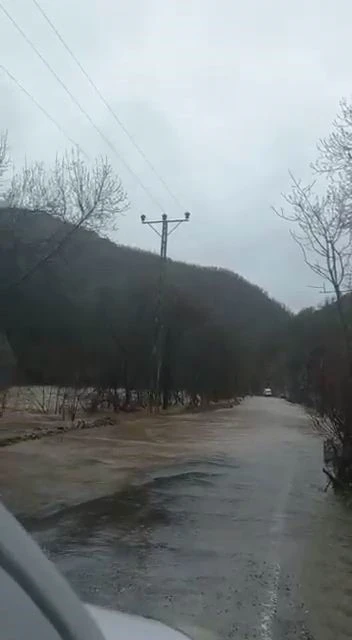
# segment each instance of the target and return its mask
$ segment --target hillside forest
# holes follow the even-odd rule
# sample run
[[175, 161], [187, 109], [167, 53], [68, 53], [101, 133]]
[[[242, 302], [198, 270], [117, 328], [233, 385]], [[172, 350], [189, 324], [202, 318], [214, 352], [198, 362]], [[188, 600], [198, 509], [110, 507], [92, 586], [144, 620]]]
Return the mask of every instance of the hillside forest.
[[[295, 314], [235, 273], [215, 267], [206, 268], [167, 259], [160, 298], [160, 256], [119, 245], [109, 239], [110, 231], [124, 222], [120, 215], [130, 207], [122, 183], [107, 159], [99, 158], [89, 167], [77, 150], [69, 151], [48, 167], [38, 162], [9, 176], [10, 160], [6, 133], [1, 135], [0, 150], [1, 206], [0, 211], [0, 282], [1, 302], [0, 381], [3, 388], [13, 383], [84, 387], [111, 391], [124, 390], [123, 405], [154, 394], [154, 401], [166, 408], [186, 395], [195, 404], [259, 393], [269, 384], [274, 393], [309, 407], [315, 427], [323, 432], [333, 451], [331, 468], [325, 470], [335, 487], [352, 484], [352, 363], [350, 278], [351, 262], [352, 108], [344, 102], [331, 134], [318, 145], [318, 158], [313, 167], [315, 182], [306, 187], [292, 175], [292, 189], [275, 213], [287, 222], [305, 260], [327, 289], [324, 304]], [[157, 390], [155, 382], [155, 347], [160, 353]]]

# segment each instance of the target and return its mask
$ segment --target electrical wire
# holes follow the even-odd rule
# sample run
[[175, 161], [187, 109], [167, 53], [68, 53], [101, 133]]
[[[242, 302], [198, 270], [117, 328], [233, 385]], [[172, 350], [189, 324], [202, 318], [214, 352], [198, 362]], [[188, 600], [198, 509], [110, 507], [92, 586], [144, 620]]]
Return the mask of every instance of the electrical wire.
[[150, 190], [130, 166], [124, 159], [113, 144], [100, 129], [86, 110], [76, 98], [60, 77], [41, 53], [17, 22], [0, 1], [0, 8], [4, 14], [23, 38], [40, 59], [67, 94], [73, 103], [74, 103], [90, 124], [102, 139], [109, 147], [119, 160], [135, 179], [154, 204], [156, 206], [163, 212], [163, 207]]
[[[17, 87], [21, 92], [25, 94], [28, 98], [46, 117], [71, 144], [90, 161], [91, 159], [90, 155], [86, 152], [82, 146], [73, 139], [60, 124], [39, 102], [1, 62], [0, 64], [0, 71], [1, 69]], [[133, 204], [138, 213], [141, 214], [142, 212], [135, 202]]]
[[163, 186], [178, 207], [183, 208], [179, 200], [170, 188], [166, 181], [157, 170], [154, 165], [132, 135], [113, 109], [96, 84], [81, 63], [73, 51], [67, 43], [53, 22], [42, 7], [38, 0], [32, 0], [34, 4], [71, 57], [77, 65], [93, 89], [110, 113], [118, 125], [123, 131], [140, 155], [144, 160]]
[[89, 158], [88, 154], [84, 150], [65, 130], [60, 124], [36, 99], [16, 78], [1, 62], [0, 64], [0, 68], [10, 79], [31, 101], [46, 117], [59, 131], [64, 137], [84, 155]]
[[[14, 288], [20, 285], [32, 276], [40, 267], [57, 254], [73, 234], [85, 223], [83, 219], [71, 228], [60, 241], [55, 244], [45, 255], [40, 258], [23, 274], [19, 278], [0, 289], [1, 294], [9, 293]], [[60, 124], [34, 97], [16, 78], [4, 65], [0, 63], [0, 68], [11, 80], [32, 102], [56, 127], [70, 142], [73, 145], [89, 159], [89, 155], [82, 148], [78, 143], [74, 141]], [[51, 242], [55, 239], [56, 231], [47, 239]]]

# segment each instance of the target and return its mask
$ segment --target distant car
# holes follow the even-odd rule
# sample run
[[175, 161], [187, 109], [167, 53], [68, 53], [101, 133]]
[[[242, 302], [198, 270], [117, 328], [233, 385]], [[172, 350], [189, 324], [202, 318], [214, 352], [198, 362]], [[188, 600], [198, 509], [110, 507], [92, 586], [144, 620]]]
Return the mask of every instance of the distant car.
[[263, 395], [266, 397], [271, 397], [272, 395], [272, 391], [270, 387], [266, 387], [263, 392]]

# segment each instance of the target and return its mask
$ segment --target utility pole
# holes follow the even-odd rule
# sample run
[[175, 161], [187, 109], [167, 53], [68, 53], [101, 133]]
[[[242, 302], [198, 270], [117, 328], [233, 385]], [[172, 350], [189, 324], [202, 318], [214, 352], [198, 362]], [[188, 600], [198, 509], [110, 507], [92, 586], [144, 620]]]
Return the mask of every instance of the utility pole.
[[[160, 403], [160, 378], [163, 361], [164, 335], [163, 314], [163, 302], [165, 278], [165, 271], [167, 256], [167, 246], [168, 238], [181, 224], [190, 220], [190, 213], [185, 211], [184, 218], [180, 219], [169, 219], [165, 212], [159, 220], [148, 220], [145, 215], [141, 215], [141, 223], [149, 226], [161, 238], [160, 251], [160, 266], [156, 306], [154, 318], [155, 331], [154, 336], [152, 358], [152, 365], [153, 369], [151, 389], [152, 393], [152, 398], [157, 408]], [[161, 233], [158, 229], [161, 224]]]
[[[141, 218], [142, 224], [145, 224], [151, 227], [156, 234], [161, 238], [161, 242], [160, 255], [161, 259], [166, 260], [167, 256], [167, 241], [169, 236], [184, 222], [188, 222], [190, 218], [190, 213], [186, 212], [183, 219], [168, 219], [167, 214], [163, 214], [161, 220], [148, 220], [146, 216], [142, 214]], [[161, 234], [159, 229], [154, 226], [157, 225], [162, 225]], [[174, 225], [170, 230], [169, 225]]]

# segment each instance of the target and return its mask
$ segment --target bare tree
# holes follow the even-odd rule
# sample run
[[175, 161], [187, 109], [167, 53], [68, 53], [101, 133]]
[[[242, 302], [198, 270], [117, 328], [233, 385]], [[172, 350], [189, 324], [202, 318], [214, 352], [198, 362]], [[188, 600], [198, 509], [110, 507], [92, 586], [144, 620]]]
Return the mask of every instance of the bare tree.
[[326, 174], [331, 177], [345, 180], [347, 177], [351, 177], [352, 163], [352, 106], [344, 98], [340, 103], [340, 110], [333, 122], [331, 133], [325, 138], [321, 139], [317, 144], [319, 154], [316, 162], [311, 165], [315, 172], [321, 174]]
[[43, 265], [60, 252], [77, 230], [83, 227], [100, 233], [116, 227], [117, 217], [129, 209], [129, 201], [120, 179], [113, 169], [107, 158], [100, 157], [89, 167], [77, 148], [73, 148], [62, 156], [57, 155], [53, 166], [47, 168], [40, 162], [25, 166], [22, 170], [14, 174], [10, 187], [4, 197], [5, 202], [10, 211], [17, 211], [22, 208], [36, 212], [47, 213], [69, 225], [55, 232], [44, 241], [44, 251], [34, 264], [25, 271], [15, 280], [6, 284], [1, 293], [6, 293], [26, 281]]
[[11, 185], [6, 195], [6, 200], [10, 208], [24, 208], [35, 211], [47, 212], [65, 222], [69, 222], [74, 228], [83, 227], [99, 232], [103, 232], [116, 226], [117, 215], [125, 212], [129, 206], [127, 196], [120, 179], [114, 171], [108, 159], [103, 157], [98, 158], [91, 167], [87, 165], [79, 150], [73, 148], [62, 156], [57, 156], [53, 165], [47, 169], [42, 162], [37, 162], [32, 165], [27, 165], [18, 173], [13, 176]]
[[301, 248], [306, 262], [313, 271], [325, 281], [331, 283], [340, 310], [341, 295], [345, 289], [350, 289], [351, 283], [352, 231], [352, 105], [343, 99], [340, 104], [340, 110], [333, 123], [331, 134], [319, 141], [317, 161], [311, 164], [316, 180], [308, 186], [304, 186], [291, 175], [291, 193], [285, 197], [290, 209], [289, 213], [283, 209], [275, 210], [277, 214], [295, 225], [299, 232], [292, 230], [292, 236]]
[[7, 131], [0, 132], [0, 187], [2, 187], [3, 178], [9, 168], [10, 160], [8, 148], [8, 138], [7, 133]]
[[291, 173], [291, 192], [284, 197], [289, 207], [289, 212], [283, 208], [273, 210], [281, 217], [294, 224], [295, 228], [291, 230], [291, 235], [300, 248], [306, 263], [311, 270], [331, 286], [336, 297], [337, 308], [347, 347], [351, 351], [350, 329], [347, 322], [342, 300], [344, 291], [350, 286], [351, 280], [352, 252], [352, 227], [347, 223], [350, 215], [349, 199], [344, 190], [337, 185], [330, 183], [325, 183], [325, 193], [319, 195], [315, 194], [316, 181], [304, 187]]
[[313, 423], [326, 436], [325, 445], [326, 462], [333, 460], [333, 473], [326, 469], [324, 470], [335, 485], [352, 485], [352, 333], [344, 295], [351, 288], [352, 246], [352, 106], [343, 101], [340, 112], [333, 124], [332, 134], [318, 143], [318, 159], [312, 166], [315, 176], [315, 181], [306, 186], [291, 175], [291, 192], [284, 197], [288, 207], [274, 210], [280, 216], [294, 225], [291, 235], [300, 247], [305, 261], [314, 273], [330, 284], [336, 299], [336, 307], [341, 327], [344, 345], [338, 371], [335, 377], [335, 386], [340, 397], [338, 401], [334, 394], [325, 399], [323, 415], [315, 415]]

